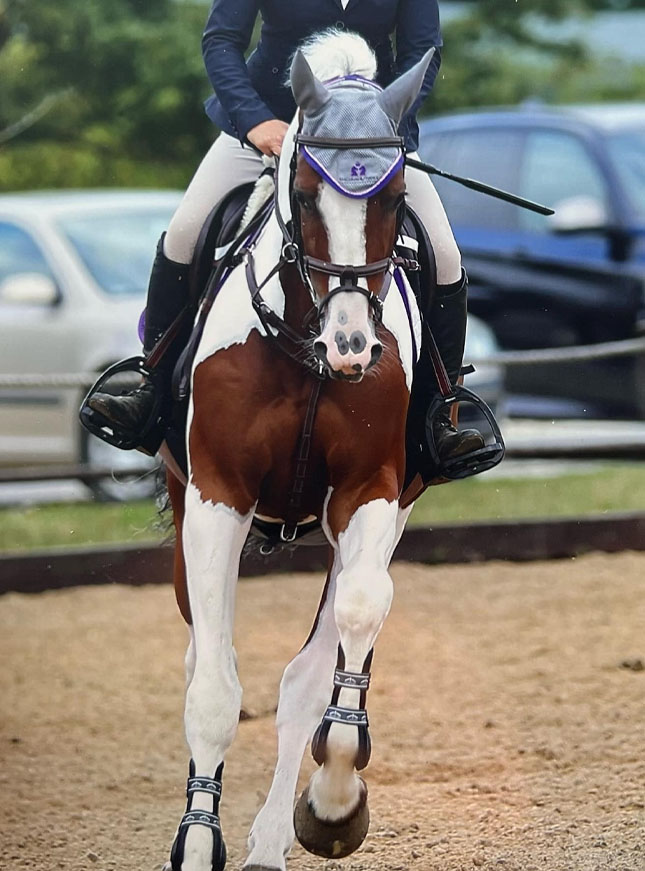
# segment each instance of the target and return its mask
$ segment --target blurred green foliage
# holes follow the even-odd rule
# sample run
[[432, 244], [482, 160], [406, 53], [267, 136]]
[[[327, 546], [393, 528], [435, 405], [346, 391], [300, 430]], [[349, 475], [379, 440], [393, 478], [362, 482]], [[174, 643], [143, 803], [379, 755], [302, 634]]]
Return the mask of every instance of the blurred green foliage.
[[466, 107], [515, 104], [529, 98], [542, 100], [547, 103], [645, 99], [645, 67], [603, 55], [603, 47], [596, 53], [574, 39], [554, 39], [548, 29], [535, 25], [563, 21], [573, 15], [588, 15], [593, 12], [645, 8], [645, 0], [524, 0], [521, 4], [507, 0], [479, 0], [469, 7], [468, 14], [452, 23], [445, 30], [444, 40], [446, 44], [439, 82], [435, 88], [431, 111], [444, 112]]
[[[0, 190], [68, 186], [183, 186], [215, 135], [201, 105], [210, 90], [202, 64], [200, 42], [209, 4], [191, 0], [0, 0]], [[533, 27], [535, 14], [551, 22], [596, 8], [645, 7], [644, 0], [522, 0], [521, 4], [507, 0], [480, 0], [469, 5], [467, 15], [445, 27], [445, 49], [440, 81], [427, 108], [434, 112], [479, 105], [514, 103], [533, 95], [551, 101], [644, 98], [645, 69], [621, 64], [600, 64], [575, 42], [553, 43]]]

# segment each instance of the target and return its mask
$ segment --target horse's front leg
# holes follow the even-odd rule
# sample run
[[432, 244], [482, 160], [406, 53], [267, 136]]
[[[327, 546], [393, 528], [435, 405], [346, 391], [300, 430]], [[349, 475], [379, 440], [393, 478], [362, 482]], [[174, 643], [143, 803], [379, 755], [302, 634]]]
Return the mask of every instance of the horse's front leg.
[[[328, 519], [330, 537], [335, 540], [341, 568], [338, 576], [334, 612], [339, 635], [338, 657], [331, 700], [312, 742], [312, 753], [320, 766], [296, 805], [295, 826], [298, 841], [311, 852], [330, 858], [341, 858], [356, 850], [365, 838], [369, 822], [366, 783], [356, 772], [368, 765], [370, 750], [366, 704], [372, 648], [390, 608], [394, 588], [387, 568], [408, 514], [399, 510], [397, 498], [388, 492], [390, 499], [376, 496], [356, 507], [356, 495], [337, 492], [330, 501]], [[373, 487], [362, 490], [374, 495], [378, 488]]]
[[234, 737], [239, 719], [242, 691], [237, 676], [235, 654], [232, 641], [235, 593], [241, 552], [252, 520], [252, 511], [243, 515], [227, 504], [204, 499], [196, 485], [190, 482], [186, 490], [183, 544], [192, 627], [192, 635], [187, 667], [188, 682], [185, 709], [185, 726], [191, 757], [187, 810], [180, 823], [171, 853], [171, 871], [220, 871], [224, 867], [226, 854], [220, 826], [218, 809], [224, 755]]
[[249, 852], [244, 871], [284, 871], [286, 855], [292, 847], [294, 836], [293, 805], [298, 776], [304, 752], [327, 706], [332, 686], [332, 680], [338, 642], [338, 634], [334, 614], [336, 580], [340, 567], [339, 554], [334, 554], [333, 564], [330, 570], [314, 627], [307, 642], [286, 668], [282, 677], [276, 723], [278, 734], [278, 756], [272, 784], [265, 803], [254, 821], [249, 838]]

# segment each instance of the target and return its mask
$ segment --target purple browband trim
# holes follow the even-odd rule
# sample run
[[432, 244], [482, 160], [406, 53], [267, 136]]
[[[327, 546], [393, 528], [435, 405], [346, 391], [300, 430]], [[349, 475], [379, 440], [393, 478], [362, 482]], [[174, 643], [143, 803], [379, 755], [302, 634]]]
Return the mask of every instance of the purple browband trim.
[[339, 76], [323, 81], [323, 84], [327, 86], [346, 81], [358, 81], [372, 86], [381, 92], [383, 89], [379, 84], [372, 80], [366, 78], [357, 74], [349, 74], [351, 75]]
[[418, 363], [418, 352], [409, 300], [406, 287], [402, 277], [400, 267], [396, 267], [394, 270], [394, 278], [397, 287], [403, 300], [409, 323], [412, 342], [414, 364]]
[[404, 160], [403, 154], [400, 153], [393, 164], [389, 167], [385, 174], [370, 188], [357, 193], [346, 189], [330, 175], [326, 170], [309, 151], [307, 146], [301, 146], [301, 152], [305, 159], [314, 170], [328, 183], [337, 191], [343, 195], [358, 199], [365, 198], [380, 191], [390, 180], [397, 171], [402, 167]]

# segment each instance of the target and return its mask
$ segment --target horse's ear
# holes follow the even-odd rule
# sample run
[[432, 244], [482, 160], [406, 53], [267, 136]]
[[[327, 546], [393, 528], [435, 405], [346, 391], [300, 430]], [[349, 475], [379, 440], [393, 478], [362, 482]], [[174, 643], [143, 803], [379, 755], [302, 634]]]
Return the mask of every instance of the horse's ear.
[[292, 63], [290, 73], [290, 82], [295, 101], [305, 115], [310, 115], [321, 109], [330, 99], [329, 91], [316, 77], [312, 71], [303, 53], [299, 50], [295, 53]]
[[388, 117], [398, 125], [405, 113], [410, 109], [421, 89], [426, 72], [435, 53], [434, 46], [415, 65], [389, 85], [378, 97], [378, 101]]

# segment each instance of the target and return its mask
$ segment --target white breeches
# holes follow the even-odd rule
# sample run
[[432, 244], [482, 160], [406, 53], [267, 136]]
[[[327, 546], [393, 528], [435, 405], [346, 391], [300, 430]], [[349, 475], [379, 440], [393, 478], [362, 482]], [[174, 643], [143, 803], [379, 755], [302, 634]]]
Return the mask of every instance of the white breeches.
[[[164, 251], [167, 257], [176, 262], [189, 264], [202, 226], [214, 206], [236, 186], [255, 180], [264, 169], [261, 157], [249, 147], [244, 147], [231, 136], [221, 133], [200, 164], [170, 224], [165, 238]], [[426, 227], [435, 252], [438, 283], [444, 285], [457, 282], [461, 275], [461, 257], [442, 203], [428, 175], [420, 170], [406, 168], [407, 199]]]

